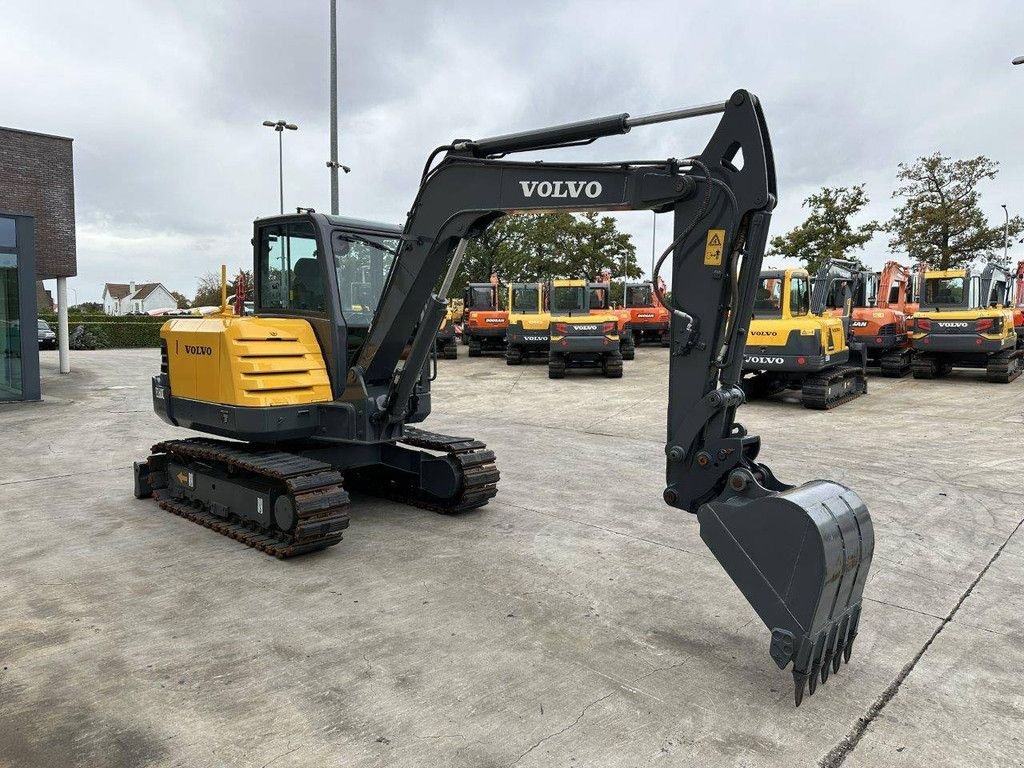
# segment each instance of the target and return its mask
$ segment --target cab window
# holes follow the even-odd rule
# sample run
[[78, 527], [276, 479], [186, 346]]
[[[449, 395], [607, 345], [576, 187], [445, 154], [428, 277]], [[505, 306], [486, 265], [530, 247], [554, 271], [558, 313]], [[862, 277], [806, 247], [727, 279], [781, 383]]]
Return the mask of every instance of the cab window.
[[511, 309], [513, 312], [526, 313], [535, 313], [539, 312], [539, 300], [538, 291], [535, 286], [527, 286], [512, 288]]
[[925, 305], [961, 305], [964, 301], [964, 277], [951, 277], [947, 278], [926, 278], [925, 293]]
[[608, 308], [608, 292], [606, 288], [594, 288], [590, 290], [590, 309], [600, 310]]
[[467, 297], [466, 304], [469, 309], [490, 310], [495, 308], [494, 294], [494, 290], [492, 286], [474, 287], [467, 289]]
[[324, 284], [317, 256], [317, 243], [313, 225], [306, 222], [263, 227], [260, 231], [260, 238], [258, 298], [261, 308], [298, 310], [321, 313], [326, 312]]
[[809, 314], [809, 305], [810, 301], [808, 279], [807, 277], [801, 275], [792, 277], [790, 283], [790, 314], [793, 316], [800, 316]]
[[637, 307], [644, 308], [653, 306], [652, 297], [652, 286], [644, 284], [627, 286], [625, 296], [625, 306], [630, 308]]
[[781, 317], [782, 295], [782, 280], [779, 275], [773, 276], [761, 276], [756, 293], [753, 312], [756, 317]]

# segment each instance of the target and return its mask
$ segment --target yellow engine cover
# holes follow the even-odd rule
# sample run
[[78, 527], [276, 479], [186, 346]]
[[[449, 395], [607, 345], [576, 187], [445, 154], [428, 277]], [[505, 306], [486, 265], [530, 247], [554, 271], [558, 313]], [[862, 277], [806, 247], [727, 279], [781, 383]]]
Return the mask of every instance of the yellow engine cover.
[[161, 336], [166, 344], [169, 382], [172, 396], [227, 405], [257, 407], [307, 404], [332, 400], [332, 394], [325, 362], [311, 325], [303, 319], [215, 316], [202, 318], [176, 318], [162, 325]]

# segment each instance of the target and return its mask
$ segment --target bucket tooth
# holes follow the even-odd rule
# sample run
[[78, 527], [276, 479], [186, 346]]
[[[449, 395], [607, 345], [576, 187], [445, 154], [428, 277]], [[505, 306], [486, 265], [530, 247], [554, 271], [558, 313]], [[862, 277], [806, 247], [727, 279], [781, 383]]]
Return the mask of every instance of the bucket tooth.
[[792, 662], [795, 682], [803, 675], [810, 694], [837, 669], [842, 659], [848, 660], [860, 616], [862, 596], [874, 548], [873, 522], [862, 500], [853, 491], [837, 483], [819, 480], [795, 487], [783, 485], [764, 472], [764, 484], [753, 478], [737, 493], [702, 505], [697, 512], [701, 537], [771, 632], [770, 656], [782, 670]]
[[807, 681], [807, 674], [798, 672], [794, 669], [792, 673], [794, 681], [795, 705], [798, 708], [802, 702], [804, 695], [804, 691]]

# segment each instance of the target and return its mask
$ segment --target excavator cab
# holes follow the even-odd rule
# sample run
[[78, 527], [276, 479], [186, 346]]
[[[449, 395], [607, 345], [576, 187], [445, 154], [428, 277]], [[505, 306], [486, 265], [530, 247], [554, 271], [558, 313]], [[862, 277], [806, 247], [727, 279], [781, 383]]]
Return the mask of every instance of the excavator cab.
[[512, 283], [508, 285], [508, 299], [507, 304], [509, 311], [506, 341], [506, 363], [511, 366], [519, 365], [533, 357], [542, 357], [547, 358], [549, 350], [549, 336], [550, 314], [548, 304], [548, 285], [542, 281], [534, 283]]
[[[851, 656], [875, 541], [869, 513], [857, 493], [834, 481], [814, 480], [798, 486], [782, 483], [759, 458], [760, 440], [735, 420], [744, 399], [742, 379], [749, 328], [783, 320], [777, 331], [822, 330], [807, 314], [808, 276], [774, 272], [766, 282], [760, 272], [777, 193], [773, 154], [760, 101], [741, 89], [725, 100], [637, 117], [623, 114], [482, 139], [453, 141], [431, 155], [403, 230], [307, 211], [255, 222], [256, 315], [174, 319], [163, 326], [161, 368], [152, 379], [153, 407], [172, 425], [193, 428], [209, 436], [161, 441], [134, 469], [135, 493], [176, 514], [277, 557], [292, 557], [336, 545], [348, 523], [348, 489], [449, 515], [481, 507], [498, 492], [494, 453], [474, 438], [443, 435], [413, 427], [430, 413], [430, 365], [437, 332], [468, 241], [479, 237], [501, 216], [517, 213], [649, 210], [674, 216], [673, 239], [656, 263], [651, 286], [671, 316], [663, 499], [670, 508], [695, 514], [703, 541], [770, 631], [769, 655], [781, 670], [792, 664], [796, 704]], [[719, 116], [704, 150], [661, 160], [593, 163], [517, 161], [509, 155], [574, 146], [650, 124]], [[552, 286], [551, 354], [564, 354], [576, 335], [618, 357], [617, 323], [590, 315], [585, 282]], [[781, 280], [782, 317], [752, 319], [752, 309]], [[659, 270], [671, 258], [672, 291], [663, 290]]]

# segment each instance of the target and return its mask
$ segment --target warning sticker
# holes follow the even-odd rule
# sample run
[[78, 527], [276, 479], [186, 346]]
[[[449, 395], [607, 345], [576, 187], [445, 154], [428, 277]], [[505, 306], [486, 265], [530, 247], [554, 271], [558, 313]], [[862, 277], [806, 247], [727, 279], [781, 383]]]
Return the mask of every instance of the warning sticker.
[[724, 247], [725, 233], [725, 229], [709, 229], [707, 235], [706, 245], [703, 265], [710, 266], [720, 266], [722, 263], [722, 256]]

